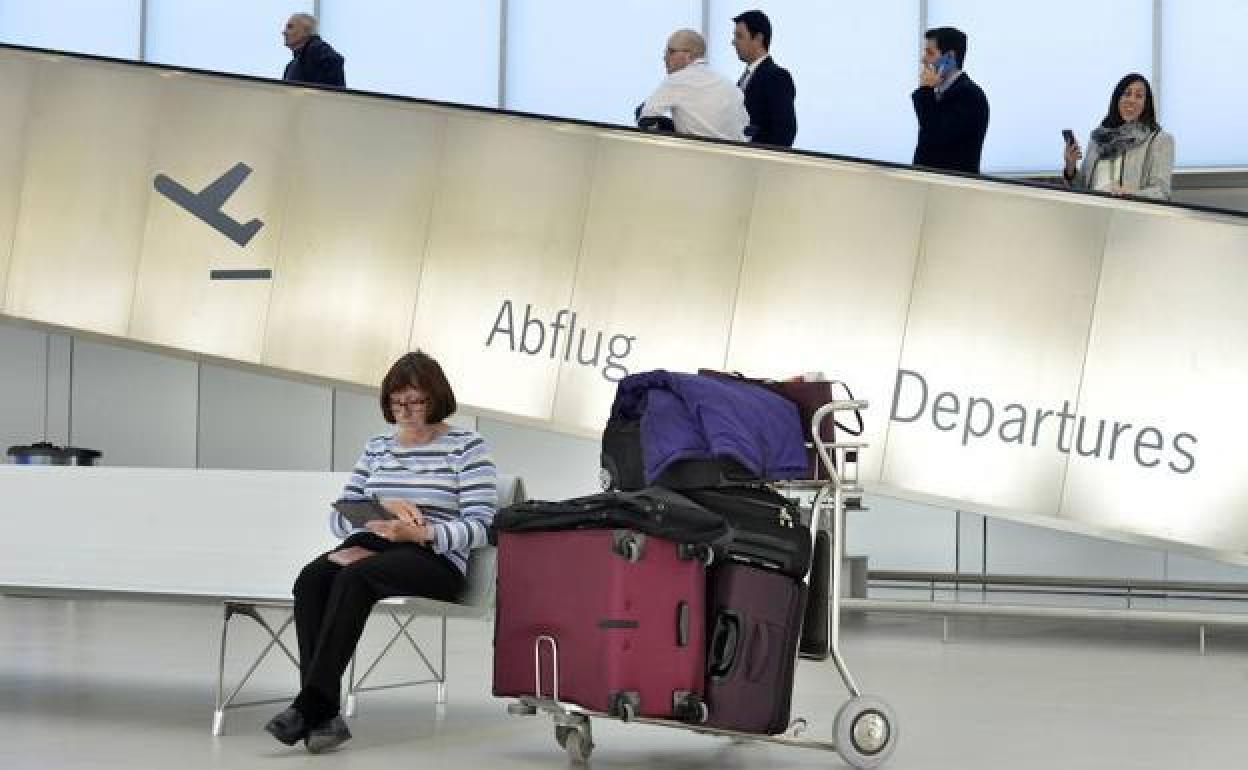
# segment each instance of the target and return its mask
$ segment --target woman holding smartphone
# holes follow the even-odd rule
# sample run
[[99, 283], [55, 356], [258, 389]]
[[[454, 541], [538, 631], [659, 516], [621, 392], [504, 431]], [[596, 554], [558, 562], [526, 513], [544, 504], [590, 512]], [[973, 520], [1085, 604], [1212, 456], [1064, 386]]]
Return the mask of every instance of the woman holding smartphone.
[[474, 431], [453, 428], [444, 421], [457, 409], [454, 394], [438, 362], [422, 352], [404, 354], [389, 370], [381, 385], [380, 406], [384, 418], [398, 430], [369, 440], [344, 490], [341, 501], [377, 501], [392, 518], [370, 520], [355, 528], [338, 510], [330, 510], [330, 528], [343, 544], [307, 564], [294, 583], [294, 614], [300, 654], [301, 689], [291, 706], [270, 720], [265, 729], [287, 746], [303, 740], [309, 752], [319, 753], [349, 741], [351, 734], [339, 713], [341, 680], [375, 602], [389, 596], [418, 596], [447, 601], [454, 600], [463, 588], [470, 550], [487, 544], [487, 532], [497, 507], [496, 470], [484, 439]]
[[[1112, 94], [1107, 115], [1089, 137], [1087, 158], [1073, 136], [1068, 134], [1064, 154], [1064, 180], [1074, 189], [1165, 200], [1170, 199], [1175, 147], [1174, 137], [1160, 128], [1157, 121], [1152, 89], [1146, 77], [1132, 72], [1121, 79]], [[1077, 168], [1080, 158], [1084, 164]]]

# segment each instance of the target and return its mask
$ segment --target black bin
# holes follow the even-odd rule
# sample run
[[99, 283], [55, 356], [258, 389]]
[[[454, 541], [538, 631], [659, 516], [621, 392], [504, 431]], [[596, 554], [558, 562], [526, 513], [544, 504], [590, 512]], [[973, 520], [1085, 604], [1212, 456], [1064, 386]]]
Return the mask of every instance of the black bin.
[[38, 442], [28, 446], [13, 446], [6, 451], [10, 463], [22, 465], [72, 465], [93, 466], [102, 455], [100, 451], [90, 449], [73, 447], [62, 447], [46, 442]]

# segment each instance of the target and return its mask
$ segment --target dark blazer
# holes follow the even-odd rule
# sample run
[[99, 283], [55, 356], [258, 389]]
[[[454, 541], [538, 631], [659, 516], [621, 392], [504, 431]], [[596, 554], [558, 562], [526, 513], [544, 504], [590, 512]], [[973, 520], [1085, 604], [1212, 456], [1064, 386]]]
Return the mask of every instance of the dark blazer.
[[795, 95], [794, 83], [788, 71], [778, 65], [769, 56], [762, 60], [746, 84], [744, 96], [745, 106], [750, 117], [750, 125], [746, 132], [751, 142], [787, 147], [792, 146], [797, 132], [797, 124], [794, 105]]
[[319, 36], [312, 36], [304, 46], [294, 53], [283, 74], [283, 80], [288, 81], [341, 87], [345, 87], [344, 58]]
[[989, 104], [984, 91], [963, 72], [938, 100], [934, 88], [922, 86], [913, 92], [912, 99], [919, 126], [919, 134], [913, 162], [917, 165], [949, 170], [979, 173], [983, 146], [990, 118]]

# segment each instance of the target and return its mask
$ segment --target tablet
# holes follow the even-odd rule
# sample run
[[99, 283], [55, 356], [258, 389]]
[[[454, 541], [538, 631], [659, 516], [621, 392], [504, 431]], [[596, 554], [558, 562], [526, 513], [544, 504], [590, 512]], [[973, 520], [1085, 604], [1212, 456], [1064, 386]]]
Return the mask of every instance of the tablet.
[[333, 503], [333, 507], [355, 528], [363, 528], [368, 521], [375, 520], [387, 520], [397, 518], [383, 507], [376, 499], [369, 498], [360, 500], [341, 500]]

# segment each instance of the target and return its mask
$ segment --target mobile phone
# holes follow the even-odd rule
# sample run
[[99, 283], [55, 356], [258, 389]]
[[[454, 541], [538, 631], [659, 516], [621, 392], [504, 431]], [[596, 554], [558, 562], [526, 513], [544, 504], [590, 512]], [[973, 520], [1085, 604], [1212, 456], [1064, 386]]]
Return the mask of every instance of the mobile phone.
[[1067, 145], [1072, 145], [1076, 143], [1076, 138], [1072, 130], [1068, 129], [1062, 129], [1062, 135]]

